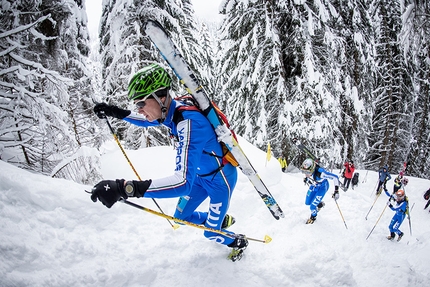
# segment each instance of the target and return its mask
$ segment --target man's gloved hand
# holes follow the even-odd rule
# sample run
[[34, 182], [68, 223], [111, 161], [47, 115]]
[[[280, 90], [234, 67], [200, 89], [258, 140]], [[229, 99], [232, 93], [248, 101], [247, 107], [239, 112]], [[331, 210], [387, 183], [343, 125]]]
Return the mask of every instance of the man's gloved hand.
[[390, 202], [389, 207], [392, 208], [393, 208], [393, 206]]
[[305, 185], [308, 184], [308, 179], [306, 176], [303, 181]]
[[335, 190], [332, 196], [332, 198], [334, 198], [336, 200], [340, 199], [339, 198], [339, 187], [337, 186], [335, 186]]
[[107, 116], [113, 117], [118, 119], [122, 119], [130, 115], [131, 111], [129, 110], [122, 109], [118, 107], [113, 105], [109, 105], [105, 103], [97, 103], [93, 109], [95, 114], [101, 119], [105, 118]]
[[92, 192], [91, 198], [93, 202], [97, 202], [97, 199], [101, 201], [103, 205], [109, 208], [114, 204], [121, 198], [127, 199], [128, 197], [125, 192], [124, 185], [125, 179], [120, 179], [122, 180], [117, 179], [116, 181], [110, 180], [105, 180], [100, 182], [93, 187]]
[[100, 182], [93, 187], [92, 192], [91, 198], [93, 202], [97, 202], [97, 199], [101, 201], [106, 207], [110, 208], [114, 204], [121, 198], [127, 199], [129, 197], [142, 197], [151, 184], [153, 180], [137, 181], [129, 181], [125, 184], [125, 179], [118, 179], [114, 181], [112, 180], [105, 180]]

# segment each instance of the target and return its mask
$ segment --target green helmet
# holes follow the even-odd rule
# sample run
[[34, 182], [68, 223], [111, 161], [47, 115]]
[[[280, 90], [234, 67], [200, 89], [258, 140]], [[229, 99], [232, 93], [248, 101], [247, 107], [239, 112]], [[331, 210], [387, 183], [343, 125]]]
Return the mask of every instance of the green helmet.
[[171, 79], [167, 72], [157, 64], [151, 64], [137, 72], [131, 79], [128, 86], [128, 96], [129, 100], [133, 100], [147, 96], [161, 89], [169, 88], [171, 84]]

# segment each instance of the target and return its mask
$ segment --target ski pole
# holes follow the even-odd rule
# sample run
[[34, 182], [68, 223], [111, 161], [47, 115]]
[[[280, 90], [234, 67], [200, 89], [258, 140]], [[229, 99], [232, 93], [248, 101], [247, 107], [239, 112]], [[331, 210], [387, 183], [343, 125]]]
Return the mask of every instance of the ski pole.
[[[224, 231], [211, 228], [207, 227], [203, 225], [196, 224], [188, 221], [176, 218], [175, 217], [164, 214], [134, 203], [130, 201], [121, 198], [119, 201], [136, 208], [150, 213], [173, 221], [179, 223], [190, 226], [207, 231], [209, 231], [223, 235], [228, 237], [234, 239], [236, 238], [236, 234], [232, 234]], [[266, 235], [265, 236], [263, 240], [259, 239], [256, 239], [245, 236], [245, 238], [251, 241], [254, 241], [264, 243], [270, 243], [272, 239], [270, 236]]]
[[[375, 185], [374, 189], [373, 188], [371, 191], [371, 196], [373, 194], [373, 190], [376, 190], [375, 189], [378, 185], [379, 181], [379, 178], [377, 182]], [[382, 190], [382, 185], [381, 188]]]
[[[366, 238], [366, 240], [368, 239], [375, 228], [386, 209], [390, 202], [390, 199], [385, 206], [381, 214], [373, 227], [369, 234]], [[391, 197], [390, 198], [391, 200]]]
[[[140, 182], [142, 180], [128, 157], [119, 140], [110, 123], [109, 120], [105, 114], [104, 118], [110, 130], [110, 131], [114, 138], [116, 142], [123, 154], [133, 171], [137, 177]], [[152, 198], [153, 201], [157, 207], [160, 211], [160, 212], [164, 214], [163, 210], [161, 208], [154, 198]], [[179, 228], [179, 225], [175, 224], [172, 224], [168, 218], [167, 220], [173, 229], [175, 229]]]
[[367, 169], [366, 174], [362, 182], [363, 183], [367, 182], [367, 179], [368, 171]]
[[379, 193], [375, 199], [371, 207], [366, 215], [365, 219], [367, 220], [367, 217], [375, 204], [381, 193]]
[[347, 228], [348, 230], [347, 225], [344, 218], [339, 206], [336, 199], [334, 199], [336, 204], [341, 216], [343, 221], [346, 228], [346, 230]]

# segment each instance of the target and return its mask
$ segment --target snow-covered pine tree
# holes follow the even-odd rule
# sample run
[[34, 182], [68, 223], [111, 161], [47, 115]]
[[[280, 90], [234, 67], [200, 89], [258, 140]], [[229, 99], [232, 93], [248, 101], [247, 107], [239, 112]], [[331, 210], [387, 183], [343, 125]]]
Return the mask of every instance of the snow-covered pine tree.
[[[165, 67], [168, 72], [170, 71], [158, 52], [144, 35], [144, 23], [148, 18], [159, 21], [171, 35], [175, 42], [195, 66], [199, 63], [195, 61], [200, 58], [194, 54], [198, 47], [195, 37], [195, 23], [192, 16], [193, 12], [190, 1], [177, 1], [173, 0], [163, 1], [155, 1], [151, 0], [139, 2], [134, 2], [119, 0], [113, 0], [105, 3], [101, 19], [100, 50], [103, 66], [103, 84], [106, 94], [101, 100], [124, 108], [133, 109], [133, 105], [128, 102], [127, 95], [128, 82], [131, 76], [146, 65], [156, 62]], [[126, 147], [135, 149], [144, 146], [154, 146], [169, 143], [168, 133], [167, 129], [144, 129], [130, 125], [122, 121], [113, 121], [113, 125], [118, 132], [120, 138], [124, 140]], [[175, 90], [180, 89], [179, 83], [174, 82]], [[177, 79], [172, 73], [172, 80]]]
[[406, 124], [407, 118], [404, 108], [406, 103], [411, 99], [409, 94], [405, 93], [408, 82], [405, 78], [407, 74], [404, 57], [398, 39], [401, 27], [400, 1], [388, 1], [382, 0], [377, 2], [375, 7], [369, 7], [375, 11], [373, 27], [376, 34], [375, 40], [376, 60], [376, 64], [372, 73], [375, 80], [375, 85], [373, 91], [373, 101], [374, 107], [372, 121], [373, 125], [370, 131], [369, 140], [369, 149], [366, 161], [366, 167], [375, 169], [387, 163], [392, 169], [400, 168], [404, 160], [403, 156], [398, 156], [406, 147], [405, 139], [409, 139], [409, 131], [397, 132]]
[[[367, 147], [366, 128], [369, 124], [370, 119], [367, 116], [368, 112], [365, 104], [371, 94], [367, 92], [370, 88], [369, 84], [373, 81], [362, 80], [368, 76], [372, 62], [372, 38], [370, 33], [370, 25], [367, 10], [367, 5], [366, 1], [352, 1], [330, 1], [337, 14], [328, 21], [328, 25], [332, 28], [334, 35], [328, 38], [327, 45], [330, 50], [328, 63], [332, 62], [333, 69], [329, 71], [331, 80], [330, 86], [333, 92], [338, 95], [341, 112], [341, 118], [337, 120], [341, 134], [337, 135], [342, 146], [341, 155], [341, 159], [354, 159], [358, 166], [366, 155]], [[343, 164], [343, 162], [336, 164]]]
[[400, 36], [400, 41], [403, 45], [404, 53], [406, 56], [409, 73], [412, 79], [412, 83], [411, 87], [408, 91], [413, 97], [413, 101], [408, 102], [407, 116], [410, 121], [409, 130], [411, 130], [411, 137], [409, 140], [409, 148], [405, 161], [409, 163], [408, 168], [408, 174], [424, 178], [430, 177], [430, 123], [430, 84], [428, 80], [430, 77], [430, 66], [428, 62], [430, 55], [430, 18], [425, 15], [430, 15], [430, 7], [426, 1], [418, 0], [411, 0], [403, 9], [403, 21], [402, 32]]
[[221, 35], [219, 71], [219, 76], [222, 80], [222, 87], [221, 94], [226, 105], [225, 109], [236, 132], [261, 148], [265, 147], [274, 134], [268, 134], [269, 131], [278, 131], [277, 119], [280, 108], [280, 103], [285, 103], [285, 89], [284, 72], [281, 49], [277, 24], [278, 10], [274, 1], [248, 1], [232, 0], [225, 1], [222, 13], [226, 15], [221, 28]]
[[[76, 58], [74, 52], [78, 49], [76, 45], [62, 41], [60, 34], [68, 30], [68, 25], [77, 19], [73, 9], [77, 8], [75, 1], [45, 1], [36, 3], [25, 1], [16, 1], [3, 3], [0, 21], [0, 39], [2, 50], [0, 69], [2, 76], [0, 84], [0, 123], [1, 129], [0, 140], [5, 150], [2, 159], [22, 167], [46, 174], [50, 174], [58, 163], [68, 156], [77, 151], [80, 145], [92, 141], [80, 126], [80, 117], [74, 117], [75, 121], [71, 120], [70, 113], [72, 107], [77, 109], [80, 103], [76, 100], [80, 99], [79, 90], [73, 90], [74, 83], [82, 80], [82, 75], [76, 72], [86, 70], [82, 58]], [[85, 54], [88, 48], [82, 42], [78, 54]], [[77, 34], [73, 35], [75, 31], [71, 31], [70, 36], [67, 40], [79, 38]], [[63, 74], [64, 70], [68, 65], [70, 73]], [[78, 98], [71, 102], [71, 93]], [[92, 125], [86, 125], [85, 130], [89, 129]]]

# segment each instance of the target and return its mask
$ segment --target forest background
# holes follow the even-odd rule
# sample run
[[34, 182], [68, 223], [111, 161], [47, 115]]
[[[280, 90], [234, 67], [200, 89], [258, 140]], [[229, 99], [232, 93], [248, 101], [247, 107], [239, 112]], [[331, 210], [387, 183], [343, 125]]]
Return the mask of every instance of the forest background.
[[[132, 109], [126, 95], [128, 81], [132, 75], [145, 65], [158, 61], [171, 72], [143, 32], [145, 19], [157, 19], [170, 34], [202, 81], [207, 92], [227, 115], [234, 131], [264, 151], [269, 142], [275, 157], [286, 156], [287, 162], [297, 165], [304, 159], [293, 146], [291, 139], [297, 137], [305, 142], [327, 166], [338, 169], [347, 158], [353, 159], [358, 168], [376, 170], [387, 163], [394, 174], [408, 162], [408, 175], [425, 178], [430, 178], [430, 88], [430, 3], [422, 0], [292, 0], [265, 1], [259, 0], [223, 0], [219, 8], [224, 19], [219, 23], [209, 23], [196, 17], [190, 0], [103, 0], [98, 45], [91, 47], [85, 0], [0, 0], [0, 155], [3, 160], [23, 168], [55, 177], [68, 178], [80, 183], [93, 183], [100, 178], [99, 149], [102, 143], [111, 137], [105, 122], [94, 116], [92, 109], [95, 103], [102, 101]], [[167, 130], [138, 128], [113, 119], [112, 125], [126, 148], [133, 149], [171, 144]], [[180, 94], [185, 92], [176, 80], [173, 87]]]

